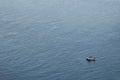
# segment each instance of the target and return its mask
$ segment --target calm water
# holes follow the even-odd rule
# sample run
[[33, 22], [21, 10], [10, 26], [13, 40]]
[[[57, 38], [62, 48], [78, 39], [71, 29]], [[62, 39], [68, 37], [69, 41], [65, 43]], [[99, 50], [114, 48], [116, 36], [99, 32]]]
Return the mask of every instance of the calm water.
[[[120, 0], [0, 0], [0, 80], [120, 80], [120, 22]], [[96, 57], [96, 62], [88, 62], [85, 60], [86, 56], [91, 56], [91, 55]]]

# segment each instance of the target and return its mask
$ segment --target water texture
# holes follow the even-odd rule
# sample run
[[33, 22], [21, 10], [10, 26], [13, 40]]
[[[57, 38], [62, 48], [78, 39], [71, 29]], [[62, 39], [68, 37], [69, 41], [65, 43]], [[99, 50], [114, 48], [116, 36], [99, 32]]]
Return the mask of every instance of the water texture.
[[[0, 80], [119, 80], [120, 76], [120, 0], [0, 0]], [[88, 62], [84, 59], [88, 56], [96, 56], [96, 62]]]

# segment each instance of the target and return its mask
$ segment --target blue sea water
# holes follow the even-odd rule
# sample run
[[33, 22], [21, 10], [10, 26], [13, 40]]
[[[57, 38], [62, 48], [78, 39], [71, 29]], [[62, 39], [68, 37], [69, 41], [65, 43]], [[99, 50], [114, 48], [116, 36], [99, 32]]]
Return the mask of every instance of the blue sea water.
[[[120, 80], [120, 0], [0, 0], [0, 80]], [[84, 59], [88, 56], [96, 56], [96, 62], [88, 62]]]

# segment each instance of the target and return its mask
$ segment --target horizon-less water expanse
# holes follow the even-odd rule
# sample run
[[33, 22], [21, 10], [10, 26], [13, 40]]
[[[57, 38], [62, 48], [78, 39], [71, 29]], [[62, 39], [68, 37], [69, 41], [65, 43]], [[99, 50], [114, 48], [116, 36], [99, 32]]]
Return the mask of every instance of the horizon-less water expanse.
[[[0, 80], [120, 80], [120, 0], [0, 0]], [[89, 62], [84, 59], [88, 56], [92, 56], [96, 57], [96, 62]]]

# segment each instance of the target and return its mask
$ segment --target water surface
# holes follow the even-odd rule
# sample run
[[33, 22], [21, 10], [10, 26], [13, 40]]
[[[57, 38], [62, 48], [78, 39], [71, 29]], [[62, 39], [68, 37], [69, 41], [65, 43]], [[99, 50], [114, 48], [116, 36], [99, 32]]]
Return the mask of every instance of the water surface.
[[[120, 12], [120, 0], [0, 0], [0, 80], [119, 80], [120, 70]], [[96, 62], [88, 62], [85, 60], [86, 56], [91, 56], [91, 55], [96, 57]]]

